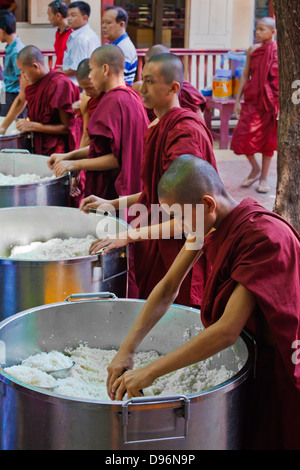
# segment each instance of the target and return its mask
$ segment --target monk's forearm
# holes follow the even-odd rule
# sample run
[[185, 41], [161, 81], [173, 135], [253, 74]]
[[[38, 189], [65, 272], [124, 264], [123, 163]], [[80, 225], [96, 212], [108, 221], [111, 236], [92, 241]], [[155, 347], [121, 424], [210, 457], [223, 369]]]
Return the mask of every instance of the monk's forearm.
[[183, 231], [181, 227], [172, 219], [171, 220], [160, 224], [151, 225], [135, 229], [134, 228], [129, 230], [128, 233], [129, 242], [136, 242], [143, 241], [149, 239], [168, 239], [172, 238], [176, 236], [182, 236]]
[[19, 96], [17, 96], [13, 102], [6, 116], [1, 125], [1, 129], [2, 128], [6, 130], [12, 123], [22, 112], [25, 108], [27, 103]]
[[82, 170], [93, 171], [107, 171], [112, 170], [119, 169], [119, 164], [117, 159], [113, 154], [110, 154], [99, 157], [82, 159], [76, 162], [76, 170], [78, 171]]
[[83, 159], [88, 156], [89, 150], [89, 146], [86, 146], [67, 153], [65, 155], [64, 160], [78, 160]]
[[31, 122], [30, 125], [31, 126], [31, 130], [35, 132], [48, 134], [55, 135], [67, 135], [69, 132], [68, 127], [64, 124], [44, 124], [37, 122]]

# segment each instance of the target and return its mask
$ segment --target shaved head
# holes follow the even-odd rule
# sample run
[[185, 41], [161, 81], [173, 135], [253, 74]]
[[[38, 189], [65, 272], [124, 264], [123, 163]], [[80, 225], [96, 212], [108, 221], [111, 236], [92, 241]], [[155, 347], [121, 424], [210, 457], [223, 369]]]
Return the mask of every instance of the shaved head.
[[100, 67], [105, 64], [109, 66], [111, 71], [115, 74], [119, 74], [124, 72], [125, 64], [125, 57], [122, 50], [117, 46], [113, 44], [107, 44], [96, 49], [93, 53], [91, 57], [96, 63], [98, 67]]
[[184, 78], [184, 68], [183, 64], [181, 60], [177, 55], [170, 53], [160, 53], [155, 55], [154, 55], [149, 59], [148, 64], [155, 63], [160, 64], [160, 73], [164, 78], [165, 84], [170, 84], [175, 81], [179, 83], [181, 88]]
[[190, 155], [181, 155], [173, 161], [160, 180], [158, 187], [158, 195], [160, 200], [167, 201], [172, 203], [187, 204], [198, 204], [204, 195], [218, 195], [226, 197], [228, 194], [223, 183], [218, 174], [211, 164], [201, 158]]
[[88, 79], [90, 71], [89, 63], [89, 59], [83, 59], [79, 64], [76, 72], [76, 76], [77, 80], [83, 80]]
[[168, 48], [166, 46], [159, 44], [157, 44], [148, 49], [147, 54], [146, 52], [146, 57], [149, 59], [158, 54], [164, 53], [168, 53], [170, 52]]
[[30, 66], [34, 64], [34, 63], [38, 63], [43, 66], [45, 65], [44, 57], [42, 53], [37, 47], [30, 45], [28, 45], [23, 48], [19, 53], [17, 58], [22, 64], [26, 66]]
[[274, 18], [270, 17], [263, 17], [259, 19], [257, 23], [261, 23], [265, 25], [272, 30], [276, 30], [276, 22]]

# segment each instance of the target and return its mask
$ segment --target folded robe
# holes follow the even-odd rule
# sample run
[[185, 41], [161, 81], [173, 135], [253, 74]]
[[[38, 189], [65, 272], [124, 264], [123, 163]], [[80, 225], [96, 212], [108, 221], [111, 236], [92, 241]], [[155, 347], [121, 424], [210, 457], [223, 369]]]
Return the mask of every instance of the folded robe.
[[[240, 284], [253, 293], [257, 301], [257, 307], [250, 319], [247, 327], [256, 338], [258, 347], [257, 380], [246, 404], [250, 417], [247, 427], [247, 445], [251, 448], [274, 449], [282, 447], [286, 449], [300, 449], [300, 361], [292, 360], [294, 341], [299, 339], [300, 327], [300, 238], [298, 233], [281, 217], [265, 209], [251, 199], [245, 199], [221, 222], [217, 229], [206, 237], [203, 249], [207, 267], [207, 278], [204, 291], [201, 312], [202, 322], [206, 328], [220, 318], [235, 287]], [[271, 341], [264, 336], [264, 324], [266, 320], [271, 330]], [[274, 347], [274, 352], [270, 357], [270, 352]], [[265, 350], [269, 356], [265, 360]], [[264, 396], [264, 389], [268, 390]]]
[[70, 116], [68, 127], [70, 132], [66, 135], [58, 134], [50, 134], [33, 132], [34, 147], [34, 153], [49, 156], [54, 153], [64, 153], [78, 148], [82, 131], [80, 122], [75, 119], [71, 104], [79, 100], [80, 96], [79, 90], [66, 75], [58, 71], [50, 70], [50, 72], [37, 82], [25, 88], [25, 94], [28, 105], [28, 116], [31, 121], [43, 124], [60, 124], [59, 110], [62, 109]]
[[244, 102], [238, 123], [233, 133], [231, 144], [231, 149], [237, 154], [252, 155], [255, 153], [261, 153], [266, 156], [272, 156], [277, 147], [277, 131], [276, 118], [279, 106], [278, 62], [277, 55], [277, 42], [272, 42], [258, 47], [251, 53], [250, 70], [250, 77], [246, 83], [244, 89]]
[[[157, 190], [160, 179], [174, 159], [183, 154], [191, 154], [210, 162], [216, 169], [216, 163], [213, 151], [212, 137], [201, 117], [187, 109], [176, 107], [165, 114], [157, 124], [149, 128], [145, 138], [145, 148], [142, 171], [143, 191], [137, 203], [148, 207], [148, 220], [139, 220], [141, 225], [155, 223], [151, 216], [151, 204], [159, 204]], [[184, 244], [185, 239], [147, 240], [135, 243], [135, 275], [139, 290], [139, 298], [147, 298], [155, 286], [165, 275]], [[189, 306], [194, 305], [200, 305], [202, 293], [201, 282], [203, 278], [201, 266], [197, 263], [190, 274], [184, 280], [175, 303]]]

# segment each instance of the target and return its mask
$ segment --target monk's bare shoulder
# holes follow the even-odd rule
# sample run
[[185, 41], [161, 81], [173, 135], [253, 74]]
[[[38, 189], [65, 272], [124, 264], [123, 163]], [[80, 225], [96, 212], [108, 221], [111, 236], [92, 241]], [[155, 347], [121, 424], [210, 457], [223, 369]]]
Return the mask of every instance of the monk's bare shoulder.
[[157, 118], [149, 124], [148, 129], [156, 125], [157, 123], [158, 125], [159, 119]]
[[256, 44], [254, 44], [250, 46], [247, 52], [247, 55], [250, 56], [254, 51], [255, 50], [262, 45], [258, 43]]

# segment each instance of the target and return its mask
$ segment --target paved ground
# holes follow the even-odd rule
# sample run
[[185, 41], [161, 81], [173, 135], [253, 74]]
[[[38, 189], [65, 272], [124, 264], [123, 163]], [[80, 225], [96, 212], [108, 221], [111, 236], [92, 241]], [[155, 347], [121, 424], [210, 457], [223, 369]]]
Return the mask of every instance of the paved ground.
[[[247, 177], [250, 172], [250, 166], [246, 157], [235, 155], [231, 150], [222, 150], [218, 149], [218, 143], [215, 141], [215, 154], [219, 171], [221, 178], [229, 192], [238, 202], [247, 197], [251, 197], [269, 210], [273, 210], [275, 200], [277, 176], [277, 162], [276, 153], [272, 159], [269, 172], [269, 183], [271, 187], [271, 191], [266, 194], [261, 194], [256, 191], [259, 182], [254, 183], [250, 188], [241, 188], [240, 185], [243, 180]], [[261, 157], [259, 154], [256, 159], [261, 163]]]

